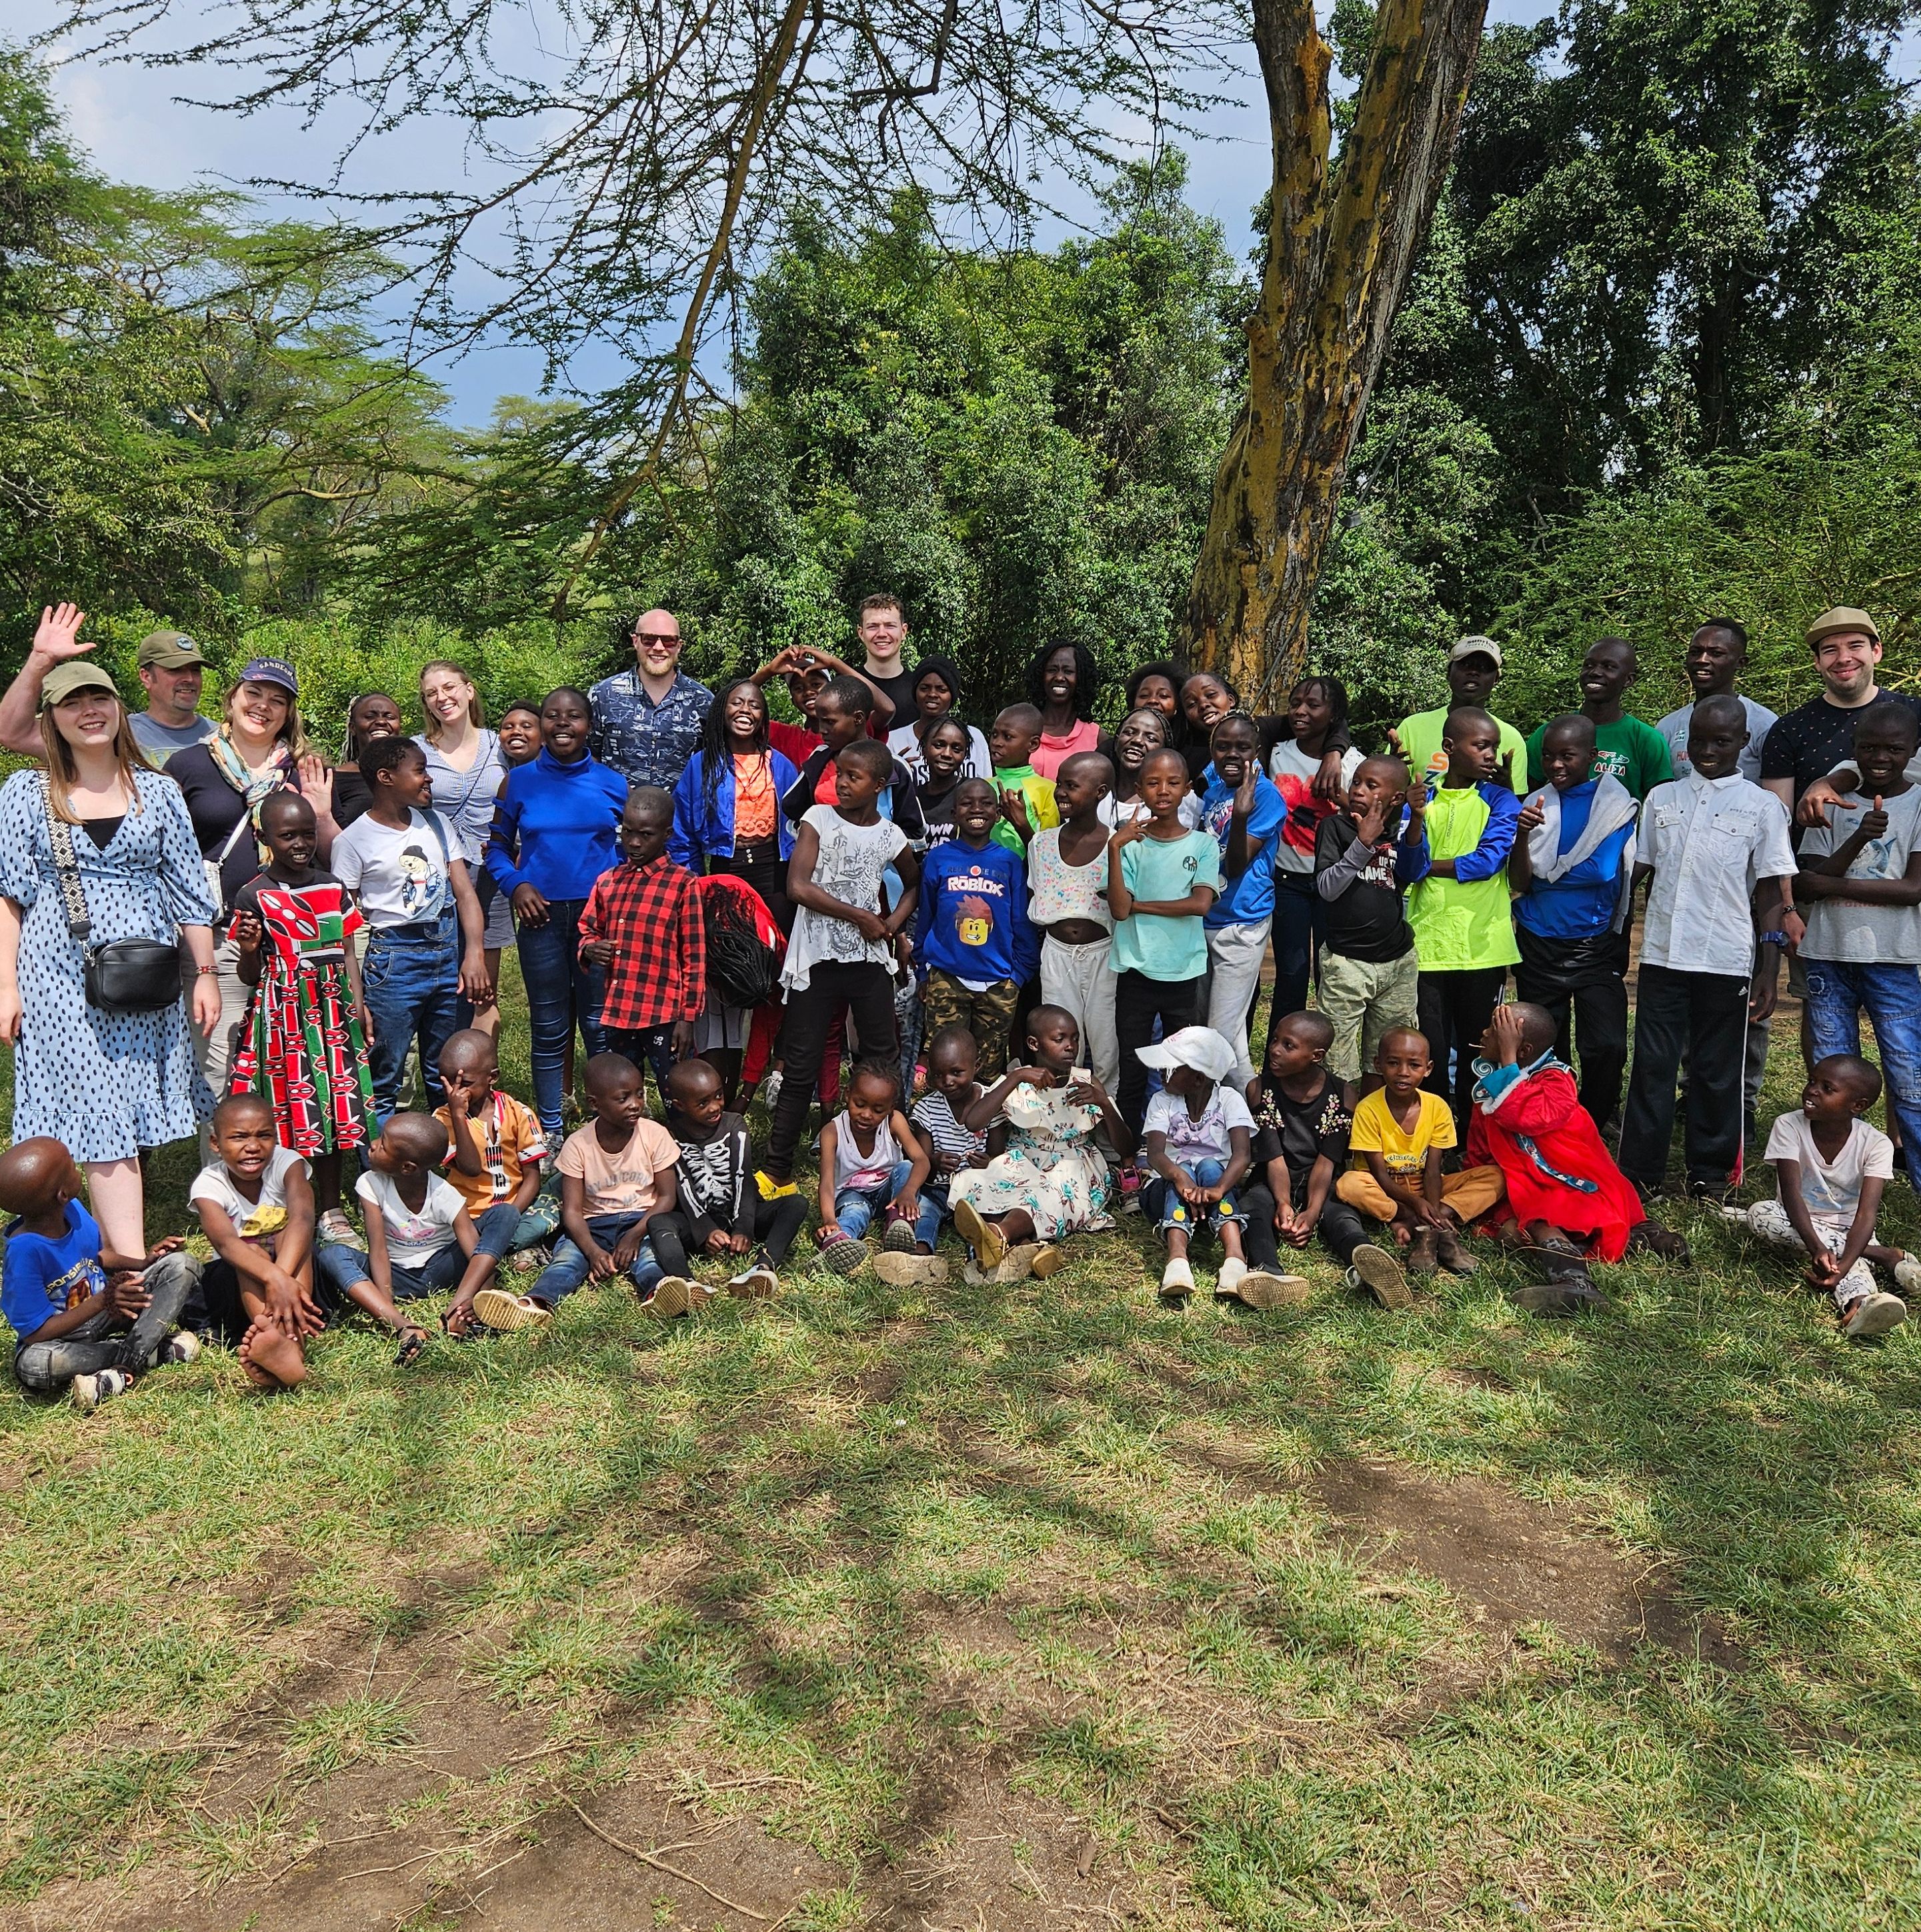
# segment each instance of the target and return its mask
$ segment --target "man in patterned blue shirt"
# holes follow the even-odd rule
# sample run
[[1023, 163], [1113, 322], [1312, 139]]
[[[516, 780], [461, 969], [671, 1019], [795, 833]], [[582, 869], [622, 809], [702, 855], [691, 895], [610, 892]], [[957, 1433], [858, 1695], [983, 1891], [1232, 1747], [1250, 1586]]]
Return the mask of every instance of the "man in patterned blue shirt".
[[671, 790], [697, 747], [713, 694], [708, 688], [678, 670], [683, 644], [677, 620], [668, 610], [655, 608], [637, 619], [632, 635], [638, 666], [599, 681], [590, 692], [593, 724], [590, 748], [596, 758], [623, 774], [632, 788], [650, 784]]

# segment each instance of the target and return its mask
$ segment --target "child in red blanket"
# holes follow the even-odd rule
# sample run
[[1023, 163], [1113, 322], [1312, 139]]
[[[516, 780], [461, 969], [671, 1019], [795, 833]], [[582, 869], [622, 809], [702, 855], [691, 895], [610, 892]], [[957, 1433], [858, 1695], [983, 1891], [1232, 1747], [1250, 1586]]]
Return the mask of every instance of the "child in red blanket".
[[1688, 1251], [1681, 1237], [1648, 1217], [1637, 1190], [1612, 1159], [1591, 1116], [1579, 1103], [1574, 1075], [1554, 1054], [1556, 1024], [1546, 1010], [1526, 1002], [1498, 1005], [1481, 1039], [1465, 1157], [1467, 1166], [1497, 1165], [1506, 1183], [1508, 1213], [1498, 1232], [1540, 1263], [1547, 1279], [1521, 1291], [1517, 1298], [1533, 1312], [1569, 1313], [1609, 1305], [1587, 1274], [1586, 1260], [1619, 1262], [1631, 1247], [1644, 1247], [1664, 1257], [1685, 1260]]

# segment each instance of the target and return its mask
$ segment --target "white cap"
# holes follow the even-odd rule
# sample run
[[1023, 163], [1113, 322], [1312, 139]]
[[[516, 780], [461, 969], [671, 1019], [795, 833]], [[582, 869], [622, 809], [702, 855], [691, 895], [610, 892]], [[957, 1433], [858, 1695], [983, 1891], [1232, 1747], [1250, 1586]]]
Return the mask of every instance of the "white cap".
[[1498, 668], [1502, 664], [1502, 648], [1493, 640], [1484, 635], [1470, 634], [1462, 638], [1451, 647], [1447, 660], [1451, 663], [1470, 656], [1481, 655], [1490, 657]]
[[1206, 1027], [1191, 1026], [1178, 1030], [1158, 1045], [1137, 1048], [1138, 1058], [1146, 1065], [1166, 1072], [1182, 1066], [1190, 1068], [1217, 1084], [1233, 1072], [1236, 1058], [1232, 1046], [1222, 1034]]

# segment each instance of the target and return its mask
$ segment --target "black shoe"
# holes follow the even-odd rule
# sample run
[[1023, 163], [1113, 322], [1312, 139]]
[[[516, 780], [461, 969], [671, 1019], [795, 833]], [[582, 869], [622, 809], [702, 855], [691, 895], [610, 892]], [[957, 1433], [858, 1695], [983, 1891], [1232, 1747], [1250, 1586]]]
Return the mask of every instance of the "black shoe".
[[1529, 1313], [1547, 1316], [1571, 1316], [1587, 1312], [1607, 1312], [1613, 1308], [1610, 1301], [1589, 1280], [1570, 1275], [1550, 1281], [1529, 1285], [1514, 1291], [1514, 1298], [1519, 1306]]

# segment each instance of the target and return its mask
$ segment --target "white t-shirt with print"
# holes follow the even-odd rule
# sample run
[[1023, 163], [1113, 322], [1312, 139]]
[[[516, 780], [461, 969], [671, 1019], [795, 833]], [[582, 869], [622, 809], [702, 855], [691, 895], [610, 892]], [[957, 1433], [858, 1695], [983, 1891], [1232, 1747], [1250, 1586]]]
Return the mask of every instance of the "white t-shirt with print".
[[409, 1269], [418, 1267], [455, 1240], [455, 1228], [466, 1206], [461, 1196], [437, 1172], [429, 1175], [425, 1197], [419, 1210], [409, 1207], [401, 1196], [393, 1178], [375, 1170], [364, 1172], [356, 1184], [356, 1193], [368, 1212], [377, 1212], [384, 1226], [390, 1262]]
[[370, 813], [364, 814], [338, 835], [332, 849], [331, 868], [342, 885], [354, 893], [369, 925], [377, 928], [433, 920], [454, 902], [446, 858], [461, 850], [456, 835], [442, 814], [411, 810], [408, 828], [398, 830], [378, 823]]
[[1804, 1114], [1797, 1110], [1781, 1114], [1772, 1124], [1764, 1157], [1769, 1162], [1786, 1160], [1799, 1164], [1800, 1192], [1813, 1221], [1844, 1231], [1851, 1227], [1858, 1209], [1862, 1181], [1866, 1178], [1891, 1180], [1894, 1173], [1893, 1148], [1889, 1137], [1863, 1119], [1856, 1118], [1850, 1135], [1832, 1163], [1825, 1161], [1813, 1138], [1811, 1125]]
[[[866, 826], [851, 823], [832, 806], [815, 805], [803, 814], [800, 823], [815, 830], [820, 849], [812, 876], [814, 884], [842, 904], [879, 913], [882, 883], [888, 867], [910, 843], [896, 824], [884, 817]], [[888, 942], [869, 940], [848, 920], [801, 907], [797, 910], [782, 975], [783, 983], [791, 988], [806, 988], [816, 964], [875, 964], [890, 967], [893, 956]]]
[[249, 1201], [240, 1192], [225, 1162], [217, 1160], [200, 1172], [190, 1186], [189, 1203], [207, 1200], [225, 1211], [242, 1238], [273, 1252], [278, 1233], [285, 1223], [287, 1177], [297, 1169], [303, 1176], [311, 1172], [307, 1160], [289, 1148], [275, 1147], [263, 1172], [258, 1202]]
[[1163, 1088], [1149, 1099], [1143, 1120], [1143, 1137], [1157, 1131], [1166, 1135], [1166, 1150], [1169, 1158], [1190, 1172], [1194, 1162], [1211, 1160], [1225, 1162], [1231, 1156], [1230, 1132], [1236, 1126], [1253, 1131], [1256, 1123], [1244, 1097], [1229, 1082], [1218, 1083], [1199, 1118], [1192, 1116], [1187, 1100]]

